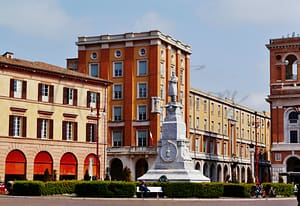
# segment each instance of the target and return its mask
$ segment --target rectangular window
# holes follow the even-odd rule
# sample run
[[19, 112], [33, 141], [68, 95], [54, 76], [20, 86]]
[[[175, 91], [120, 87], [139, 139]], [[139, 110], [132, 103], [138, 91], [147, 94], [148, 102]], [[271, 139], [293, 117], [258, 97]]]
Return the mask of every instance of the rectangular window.
[[37, 138], [44, 139], [53, 139], [53, 120], [49, 119], [45, 119], [39, 118], [37, 120]]
[[9, 120], [9, 136], [18, 137], [26, 137], [26, 117], [20, 116], [18, 116], [10, 115]]
[[199, 139], [197, 137], [195, 140], [195, 152], [199, 152]]
[[144, 105], [138, 105], [138, 120], [146, 120], [147, 118], [147, 107]]
[[196, 129], [199, 129], [199, 124], [200, 120], [199, 117], [196, 117]]
[[206, 153], [207, 151], [207, 144], [206, 146], [207, 142], [205, 138], [203, 141], [203, 152]]
[[147, 146], [147, 130], [138, 130], [137, 133], [137, 139], [138, 145], [136, 146], [140, 147], [144, 147]]
[[88, 91], [87, 94], [87, 107], [90, 108], [96, 108], [98, 104], [99, 107], [100, 105], [100, 93]]
[[69, 88], [64, 88], [63, 95], [64, 95], [63, 98], [63, 104], [74, 105], [72, 106], [77, 106], [77, 89]]
[[122, 77], [123, 75], [123, 62], [114, 62], [113, 65], [113, 77]]
[[298, 134], [296, 133], [299, 133], [295, 130], [291, 130], [293, 131], [290, 131], [290, 143], [297, 143], [298, 141], [298, 136], [297, 138]]
[[99, 77], [99, 65], [96, 63], [91, 63], [90, 66], [89, 75], [93, 77]]
[[26, 99], [27, 87], [27, 83], [26, 81], [11, 79], [10, 82], [10, 97]]
[[116, 84], [115, 86], [114, 84], [113, 91], [113, 95], [114, 99], [121, 99], [122, 97], [122, 85], [118, 84]]
[[221, 105], [218, 105], [218, 109], [217, 114], [218, 112], [218, 117], [222, 116], [221, 115]]
[[227, 156], [228, 154], [227, 145], [226, 141], [223, 146], [223, 154]]
[[184, 71], [182, 68], [180, 71], [180, 79], [179, 77], [181, 85], [184, 85]]
[[200, 109], [200, 99], [198, 97], [196, 100], [196, 110], [199, 111]]
[[138, 98], [146, 98], [147, 96], [147, 84], [145, 83], [138, 83]]
[[63, 140], [72, 141], [77, 141], [77, 122], [63, 121], [63, 129], [62, 127], [63, 131], [62, 132], [63, 136]]
[[53, 97], [54, 87], [53, 85], [49, 85], [40, 83], [38, 86], [38, 101], [46, 102], [50, 102], [53, 103]]
[[214, 142], [212, 141], [210, 141], [210, 153], [213, 154], [214, 154]]
[[211, 103], [211, 115], [214, 115], [214, 103]]
[[204, 125], [204, 130], [207, 131], [207, 119], [204, 119], [204, 124], [203, 127]]
[[162, 83], [160, 86], [160, 98], [163, 99], [164, 99], [164, 90], [165, 92], [164, 86]]
[[113, 143], [113, 147], [120, 147], [122, 146], [122, 142], [123, 136], [122, 131], [117, 130], [113, 130], [112, 135]]
[[86, 125], [86, 142], [96, 142], [96, 135], [97, 129], [96, 124], [88, 123]]
[[119, 106], [114, 106], [113, 109], [113, 113], [114, 121], [121, 121], [122, 119], [122, 108]]
[[204, 112], [207, 112], [207, 102], [208, 101], [204, 100]]
[[166, 69], [165, 66], [165, 62], [160, 62], [160, 75], [161, 77], [165, 77], [165, 73]]
[[221, 123], [218, 123], [218, 134], [221, 134]]
[[277, 153], [279, 152], [275, 153], [275, 161], [281, 161], [282, 158], [281, 153]]
[[139, 60], [138, 63], [138, 76], [145, 76], [147, 73], [147, 61], [145, 60]]

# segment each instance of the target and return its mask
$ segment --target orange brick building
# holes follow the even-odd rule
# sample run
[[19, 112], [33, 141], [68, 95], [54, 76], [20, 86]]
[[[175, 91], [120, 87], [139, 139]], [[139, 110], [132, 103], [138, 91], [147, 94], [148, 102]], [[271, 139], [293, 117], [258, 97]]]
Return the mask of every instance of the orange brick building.
[[[184, 121], [188, 122], [189, 117], [186, 111], [189, 111], [188, 105], [189, 89], [190, 59], [191, 50], [190, 47], [158, 31], [151, 31], [139, 33], [128, 33], [117, 35], [104, 35], [78, 38], [78, 58], [67, 59], [67, 68], [78, 72], [105, 79], [114, 82], [113, 86], [109, 88], [107, 93], [108, 99], [107, 117], [108, 123], [107, 131], [108, 139], [108, 160], [112, 179], [121, 179], [120, 172], [125, 165], [132, 171], [132, 177], [136, 179], [144, 173], [154, 161], [156, 157], [156, 145], [161, 133], [161, 123], [165, 116], [164, 111], [162, 108], [168, 101], [168, 81], [172, 73], [175, 73], [178, 78], [178, 97], [177, 101], [184, 105], [183, 113]], [[188, 134], [189, 128], [186, 129]]]
[[[271, 129], [271, 154], [272, 172], [273, 176], [272, 180], [276, 182], [280, 181], [280, 174], [287, 174], [287, 172], [300, 172], [300, 122], [299, 118], [300, 106], [300, 69], [299, 65], [300, 59], [300, 37], [297, 37], [293, 36], [284, 38], [284, 37], [277, 39], [271, 39], [266, 46], [269, 50], [270, 54], [270, 94], [268, 99], [270, 106], [272, 120]], [[287, 176], [282, 176], [282, 180], [286, 182], [295, 181]]]

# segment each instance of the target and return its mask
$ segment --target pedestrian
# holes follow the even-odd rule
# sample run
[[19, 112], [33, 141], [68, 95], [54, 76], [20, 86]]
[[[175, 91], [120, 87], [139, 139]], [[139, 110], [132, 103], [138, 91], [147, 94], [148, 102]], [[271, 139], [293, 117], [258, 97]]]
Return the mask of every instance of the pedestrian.
[[144, 197], [148, 196], [148, 194], [150, 191], [147, 186], [144, 180], [142, 180], [141, 185], [139, 187], [139, 191], [141, 191], [143, 193]]

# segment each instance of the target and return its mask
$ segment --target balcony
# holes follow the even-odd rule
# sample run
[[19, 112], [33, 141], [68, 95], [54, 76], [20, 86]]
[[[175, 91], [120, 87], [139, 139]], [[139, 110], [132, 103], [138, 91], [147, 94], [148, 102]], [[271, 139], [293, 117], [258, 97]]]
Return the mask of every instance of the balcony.
[[153, 155], [157, 155], [157, 147], [151, 146], [153, 147], [146, 147], [128, 146], [125, 146], [121, 147], [108, 147], [107, 149], [108, 155], [116, 155], [114, 154], [121, 155], [135, 155], [144, 154]]

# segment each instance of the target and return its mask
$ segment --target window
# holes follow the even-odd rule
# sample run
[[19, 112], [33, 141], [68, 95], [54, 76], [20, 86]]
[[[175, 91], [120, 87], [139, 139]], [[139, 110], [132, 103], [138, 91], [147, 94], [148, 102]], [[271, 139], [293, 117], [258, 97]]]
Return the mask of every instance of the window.
[[179, 77], [181, 85], [184, 85], [184, 71], [182, 68], [180, 71], [180, 79]]
[[291, 132], [290, 130], [290, 143], [298, 143], [298, 132], [296, 130], [292, 130]]
[[147, 96], [147, 84], [145, 83], [138, 83], [138, 98], [146, 98]]
[[40, 83], [38, 86], [38, 101], [46, 102], [50, 102], [53, 103], [53, 98], [54, 94], [53, 96], [54, 87], [53, 85], [49, 85]]
[[87, 94], [87, 107], [90, 108], [96, 108], [98, 104], [99, 107], [100, 105], [100, 93], [88, 91]]
[[204, 119], [204, 130], [207, 131], [207, 119]]
[[117, 121], [121, 121], [122, 119], [122, 108], [119, 106], [114, 106], [113, 109], [113, 117], [114, 119], [112, 120]]
[[196, 100], [196, 110], [199, 111], [200, 109], [200, 99], [198, 97]]
[[221, 123], [219, 121], [218, 126], [218, 133], [221, 134]]
[[11, 79], [10, 82], [10, 97], [26, 99], [27, 87], [27, 83], [28, 82], [19, 80]]
[[210, 151], [209, 152], [213, 154], [214, 154], [214, 142], [212, 141], [208, 142], [210, 143]]
[[160, 98], [163, 99], [164, 99], [164, 90], [165, 92], [164, 86], [162, 83], [160, 86]]
[[207, 102], [208, 101], [204, 100], [204, 112], [207, 112]]
[[97, 59], [98, 56], [96, 52], [93, 52], [91, 55], [91, 59]]
[[218, 117], [222, 116], [221, 115], [221, 105], [218, 105], [218, 109], [217, 114], [218, 112]]
[[91, 63], [90, 66], [89, 75], [93, 77], [99, 77], [99, 67], [97, 63]]
[[88, 123], [86, 125], [86, 142], [96, 142], [96, 135], [97, 129], [96, 124]]
[[118, 147], [122, 146], [122, 142], [123, 136], [122, 131], [117, 130], [113, 130], [112, 132], [113, 146], [114, 147]]
[[195, 140], [195, 152], [199, 152], [199, 139], [197, 137]]
[[115, 53], [115, 57], [117, 58], [121, 57], [122, 54], [120, 50], [116, 50]]
[[122, 77], [123, 75], [123, 63], [121, 62], [114, 62], [113, 65], [113, 77]]
[[147, 61], [145, 60], [139, 60], [138, 63], [138, 76], [143, 76], [147, 74]]
[[207, 151], [207, 146], [206, 143], [207, 145], [207, 140], [205, 138], [203, 141], [203, 152], [206, 153]]
[[53, 139], [53, 120], [49, 119], [38, 118], [37, 121], [37, 138], [42, 139]]
[[26, 117], [22, 116], [18, 116], [10, 115], [9, 120], [9, 136], [18, 137], [26, 137]]
[[211, 132], [214, 132], [214, 121], [211, 121]]
[[293, 113], [292, 111], [289, 115], [289, 122], [292, 123], [297, 123], [298, 121], [298, 113], [293, 111]]
[[146, 111], [147, 107], [144, 105], [138, 105], [138, 120], [146, 120], [147, 118], [147, 112]]
[[63, 100], [63, 104], [74, 105], [72, 106], [77, 106], [77, 89], [68, 88], [64, 88], [63, 95], [64, 95]]
[[214, 115], [214, 103], [211, 103], [211, 115]]
[[198, 116], [197, 118], [196, 116], [196, 129], [199, 129], [199, 121], [200, 121]]
[[182, 91], [180, 91], [180, 102], [183, 106], [184, 105], [183, 100], [184, 102], [184, 92]]
[[139, 55], [141, 56], [145, 56], [146, 52], [147, 51], [143, 48], [139, 50]]
[[293, 55], [288, 55], [285, 60], [284, 62], [286, 66], [286, 80], [297, 80], [297, 57]]
[[165, 73], [166, 69], [165, 66], [165, 62], [160, 62], [160, 75], [161, 77], [165, 77]]
[[228, 154], [227, 145], [226, 141], [223, 146], [223, 154], [226, 155]]
[[72, 141], [77, 141], [77, 122], [63, 121], [63, 129], [62, 133], [63, 137], [62, 138], [63, 140]]
[[281, 161], [282, 158], [281, 153], [275, 153], [275, 161]]
[[147, 130], [138, 130], [137, 133], [137, 141], [138, 145], [136, 146], [140, 147], [144, 147], [147, 146]]
[[113, 91], [114, 94], [113, 95], [114, 99], [121, 99], [122, 97], [122, 85], [118, 84], [116, 84], [115, 86], [114, 84]]

